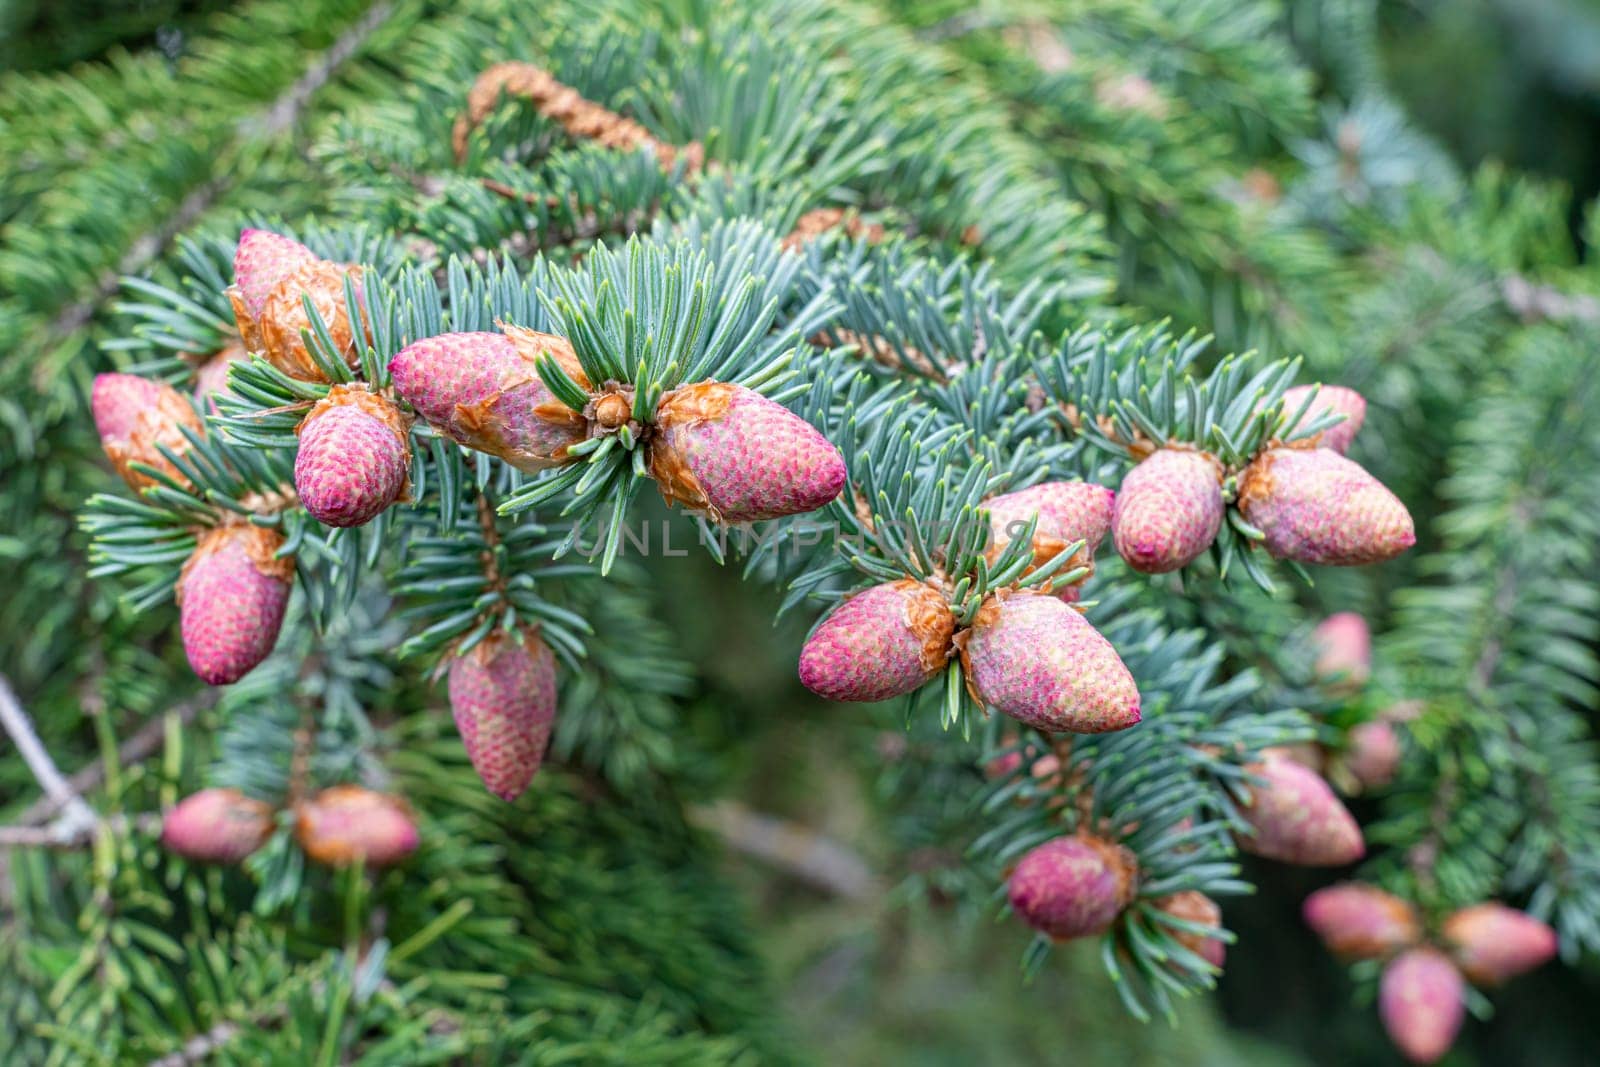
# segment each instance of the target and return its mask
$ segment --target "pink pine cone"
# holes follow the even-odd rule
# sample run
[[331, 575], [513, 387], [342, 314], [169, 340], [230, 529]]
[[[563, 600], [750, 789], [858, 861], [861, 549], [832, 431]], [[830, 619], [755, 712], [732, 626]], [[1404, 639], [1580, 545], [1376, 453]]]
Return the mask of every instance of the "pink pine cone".
[[1310, 564], [1346, 566], [1378, 563], [1395, 557], [1416, 543], [1412, 518], [1398, 498], [1359, 465], [1330, 450], [1277, 448], [1268, 451], [1256, 458], [1240, 477], [1239, 507], [1245, 519], [1265, 533], [1264, 547], [1272, 556]]
[[193, 393], [194, 399], [208, 410], [215, 411], [214, 406], [210, 402], [214, 395], [227, 389], [229, 368], [233, 362], [249, 359], [248, 353], [238, 341], [234, 340], [213, 355], [197, 369]]
[[969, 682], [983, 701], [1029, 726], [1053, 732], [1100, 733], [1128, 728], [1140, 721], [1140, 697], [1133, 678], [1110, 643], [1077, 611], [1052, 596], [1021, 593], [1001, 599], [992, 597], [980, 611], [965, 640], [963, 655]]
[[521, 330], [519, 338], [533, 338], [520, 346], [515, 338], [497, 333], [452, 333], [420, 340], [400, 351], [388, 366], [397, 392], [432, 426], [465, 446], [497, 456], [522, 471], [533, 472], [571, 462], [566, 450], [583, 439], [587, 428], [584, 418], [554, 397], [537, 373], [537, 359], [548, 350], [581, 385], [588, 385], [574, 359], [570, 365], [564, 357], [572, 351], [563, 338]]
[[268, 297], [278, 282], [300, 267], [318, 261], [319, 257], [304, 245], [290, 238], [270, 231], [247, 228], [241, 232], [234, 259], [235, 281], [246, 308], [254, 318], [260, 319]]
[[1240, 836], [1239, 845], [1245, 851], [1277, 861], [1308, 866], [1339, 866], [1354, 862], [1365, 854], [1365, 846], [1359, 826], [1325, 781], [1312, 770], [1281, 756], [1270, 754], [1247, 770], [1265, 780], [1264, 786], [1252, 789], [1251, 801], [1241, 811], [1254, 833]]
[[408, 432], [399, 410], [389, 401], [358, 386], [336, 386], [310, 412], [298, 427], [299, 443], [294, 472], [296, 490], [301, 503], [315, 519], [333, 528], [365, 525], [397, 500], [407, 488], [410, 455]]
[[1305, 899], [1302, 909], [1303, 918], [1334, 954], [1347, 959], [1381, 958], [1415, 943], [1421, 939], [1421, 924], [1415, 909], [1405, 901], [1375, 887], [1358, 883], [1345, 883], [1318, 890]]
[[[984, 504], [990, 515], [991, 542], [989, 551], [991, 562], [1037, 517], [1032, 543], [1034, 559], [1024, 574], [1049, 561], [1068, 545], [1081, 540], [1085, 543], [1081, 552], [1057, 572], [1063, 573], [1081, 565], [1092, 568], [1094, 552], [1110, 530], [1115, 493], [1106, 487], [1084, 482], [1048, 482], [993, 498]], [[1080, 585], [1062, 586], [1052, 579], [1050, 590], [1070, 603], [1078, 599]]]
[[284, 539], [278, 532], [250, 525], [230, 525], [203, 532], [181, 574], [176, 589], [183, 641], [191, 668], [209, 685], [226, 685], [239, 680], [268, 656], [276, 642], [290, 593], [293, 569], [292, 560], [274, 558]]
[[[1283, 409], [1285, 416], [1292, 418], [1311, 393], [1316, 392], [1316, 398], [1296, 427], [1307, 424], [1324, 414], [1331, 413], [1346, 416], [1343, 421], [1321, 432], [1317, 440], [1317, 446], [1342, 454], [1346, 452], [1363, 425], [1366, 409], [1365, 399], [1356, 390], [1334, 385], [1307, 385], [1293, 387], [1285, 392]], [[1293, 433], [1292, 428], [1285, 433]]]
[[551, 651], [536, 635], [528, 634], [521, 643], [505, 632], [497, 632], [463, 655], [452, 658], [448, 674], [448, 692], [453, 716], [472, 764], [490, 792], [509, 802], [524, 792], [542, 763], [557, 707], [556, 661]]
[[[1212, 899], [1197, 891], [1187, 890], [1157, 900], [1154, 905], [1161, 911], [1177, 919], [1215, 929], [1221, 928], [1221, 909]], [[1186, 930], [1168, 928], [1170, 933], [1179, 944], [1220, 970], [1225, 962], [1226, 947], [1222, 939]]]
[[1389, 964], [1382, 975], [1379, 993], [1379, 1009], [1381, 1020], [1392, 1041], [1410, 1061], [1421, 1064], [1433, 1063], [1443, 1056], [1452, 1045], [1464, 1019], [1464, 986], [1461, 975], [1445, 955], [1433, 948], [1420, 947], [1408, 950]]
[[1124, 848], [1091, 836], [1058, 837], [1036, 846], [1022, 857], [1009, 877], [1008, 898], [1013, 911], [1025, 924], [1057, 941], [1104, 933], [1133, 898], [1136, 888], [1137, 865], [1131, 854]]
[[324, 865], [342, 868], [363, 859], [368, 867], [392, 865], [402, 860], [416, 849], [420, 840], [416, 825], [405, 805], [397, 798], [360, 787], [344, 785], [328, 788], [296, 808], [296, 837], [310, 860]]
[[1143, 460], [1126, 477], [1116, 495], [1112, 526], [1115, 548], [1130, 567], [1143, 573], [1165, 573], [1177, 570], [1196, 560], [1216, 540], [1224, 515], [1220, 464], [1207, 453], [1162, 448]]
[[104, 452], [131, 489], [140, 490], [158, 483], [150, 476], [132, 468], [135, 462], [163, 471], [183, 485], [187, 482], [177, 469], [156, 447], [162, 444], [179, 456], [191, 447], [181, 428], [186, 427], [198, 435], [204, 431], [199, 416], [186, 397], [165, 383], [128, 374], [106, 373], [95, 376], [91, 394], [91, 410]]
[[225, 864], [238, 863], [261, 847], [272, 832], [273, 813], [270, 805], [250, 798], [235, 789], [213, 788], [200, 791], [183, 799], [162, 818], [161, 843], [171, 851], [195, 861]]
[[1341, 612], [1327, 617], [1316, 626], [1311, 635], [1311, 644], [1316, 656], [1313, 672], [1319, 679], [1347, 683], [1354, 686], [1362, 685], [1369, 677], [1372, 663], [1370, 630], [1366, 621], [1361, 615], [1353, 612]]
[[656, 408], [649, 469], [669, 503], [679, 503], [716, 521], [730, 524], [765, 520], [812, 511], [834, 500], [845, 484], [846, 473], [842, 455], [816, 429], [781, 405], [744, 386], [708, 381], [680, 387], [666, 394]]
[[1386, 786], [1393, 781], [1402, 759], [1401, 743], [1397, 731], [1389, 721], [1375, 720], [1358, 724], [1350, 729], [1346, 737], [1346, 746], [1343, 756], [1343, 766], [1364, 789], [1377, 789]]
[[1549, 925], [1523, 912], [1495, 903], [1484, 903], [1461, 909], [1447, 918], [1442, 927], [1443, 938], [1451, 946], [1457, 963], [1470, 982], [1482, 986], [1494, 986], [1541, 966], [1555, 956], [1558, 946], [1556, 933]]
[[948, 659], [955, 621], [944, 596], [920, 581], [905, 579], [873, 586], [839, 603], [806, 641], [799, 660], [799, 678], [806, 687], [826, 699], [861, 702], [879, 701], [913, 692], [941, 670]]

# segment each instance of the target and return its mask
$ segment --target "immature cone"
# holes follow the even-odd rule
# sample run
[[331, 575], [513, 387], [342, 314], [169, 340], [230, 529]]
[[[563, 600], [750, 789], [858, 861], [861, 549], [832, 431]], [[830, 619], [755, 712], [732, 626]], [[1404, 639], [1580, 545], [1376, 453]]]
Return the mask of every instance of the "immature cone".
[[1024, 923], [1057, 941], [1099, 934], [1108, 929], [1136, 894], [1137, 864], [1132, 854], [1122, 847], [1091, 836], [1058, 837], [1033, 848], [1021, 858], [1009, 878], [1008, 895], [1012, 909]]
[[247, 797], [236, 789], [209, 788], [186, 797], [163, 817], [161, 835], [162, 844], [171, 851], [191, 860], [223, 864], [238, 863], [261, 847], [270, 835], [273, 827], [273, 810], [269, 804]]
[[1442, 926], [1442, 938], [1451, 948], [1456, 962], [1469, 981], [1481, 986], [1493, 986], [1537, 968], [1555, 956], [1558, 947], [1555, 931], [1547, 924], [1527, 914], [1496, 903], [1483, 903], [1462, 909], [1449, 916]]
[[410, 457], [408, 426], [395, 404], [359, 385], [337, 385], [313, 407], [298, 427], [299, 445], [293, 474], [300, 502], [314, 518], [331, 527], [352, 527], [366, 524], [401, 497], [407, 488]]
[[1422, 932], [1418, 914], [1409, 903], [1377, 888], [1359, 883], [1346, 883], [1320, 889], [1306, 898], [1302, 908], [1303, 918], [1334, 954], [1346, 959], [1382, 958], [1418, 942]]
[[1391, 492], [1356, 463], [1326, 449], [1277, 448], [1259, 455], [1240, 476], [1238, 505], [1245, 519], [1266, 534], [1263, 546], [1272, 556], [1305, 563], [1344, 566], [1369, 564], [1392, 559], [1415, 543], [1414, 524], [1404, 505]]
[[1409, 949], [1389, 964], [1383, 973], [1379, 993], [1379, 1012], [1384, 1026], [1392, 1041], [1410, 1061], [1421, 1064], [1433, 1063], [1444, 1055], [1452, 1045], [1464, 1018], [1464, 986], [1460, 973], [1444, 954], [1429, 946]]
[[1355, 612], [1341, 612], [1327, 617], [1316, 626], [1311, 635], [1311, 644], [1316, 656], [1313, 672], [1318, 679], [1359, 687], [1369, 678], [1371, 666], [1371, 637], [1367, 621]]
[[806, 687], [827, 699], [858, 702], [882, 701], [914, 691], [943, 669], [950, 655], [955, 621], [944, 596], [921, 581], [904, 579], [869, 588], [839, 603], [806, 641], [800, 656], [799, 678]]
[[215, 394], [227, 390], [229, 366], [235, 362], [249, 359], [248, 353], [240, 342], [236, 339], [230, 341], [198, 368], [193, 392], [195, 401], [209, 411], [215, 410], [212, 398]]
[[1214, 541], [1223, 522], [1222, 467], [1208, 453], [1161, 448], [1142, 461], [1126, 476], [1116, 495], [1112, 525], [1114, 544], [1119, 554], [1136, 571], [1155, 574], [1178, 570], [1197, 559]]
[[1361, 723], [1351, 728], [1346, 737], [1346, 747], [1342, 757], [1342, 765], [1364, 789], [1379, 789], [1392, 782], [1401, 762], [1402, 754], [1399, 736], [1392, 724], [1382, 719]]
[[1275, 754], [1267, 754], [1261, 762], [1248, 766], [1247, 771], [1266, 780], [1264, 786], [1253, 788], [1250, 802], [1241, 811], [1254, 833], [1240, 836], [1239, 847], [1245, 851], [1282, 862], [1311, 866], [1339, 866], [1357, 861], [1366, 851], [1359, 826], [1325, 781], [1311, 769]]
[[[1158, 909], [1177, 919], [1221, 930], [1221, 910], [1213, 900], [1198, 891], [1186, 890], [1160, 899], [1154, 903]], [[1222, 968], [1225, 958], [1225, 944], [1218, 938], [1175, 928], [1168, 928], [1174, 939], [1185, 948], [1199, 956], [1218, 969]]]
[[259, 320], [266, 305], [268, 297], [280, 281], [300, 267], [319, 261], [319, 257], [302, 243], [270, 231], [247, 228], [241, 232], [234, 256], [234, 276], [239, 298], [251, 318]]
[[448, 692], [453, 716], [472, 764], [487, 788], [502, 800], [511, 801], [524, 791], [541, 765], [557, 707], [556, 662], [551, 650], [535, 634], [526, 634], [522, 642], [499, 630], [466, 653], [452, 659], [448, 673]]
[[[1084, 482], [1049, 482], [996, 497], [983, 504], [990, 514], [991, 540], [988, 555], [992, 563], [1037, 515], [1032, 541], [1033, 561], [1023, 573], [1027, 574], [1046, 563], [1070, 544], [1082, 540], [1085, 547], [1057, 572], [1064, 573], [1080, 566], [1093, 567], [1093, 554], [1110, 529], [1115, 493], [1106, 487]], [[1070, 603], [1078, 599], [1081, 584], [1062, 586], [1053, 579], [1045, 588]]]
[[121, 477], [136, 491], [161, 483], [131, 467], [136, 462], [162, 471], [184, 485], [188, 482], [156, 447], [163, 444], [176, 454], [186, 453], [190, 445], [179, 427], [186, 427], [198, 435], [203, 433], [202, 421], [187, 398], [165, 383], [127, 374], [109, 373], [95, 376], [91, 398], [91, 409], [104, 451]]
[[1316, 440], [1316, 446], [1344, 454], [1363, 425], [1367, 403], [1359, 392], [1345, 387], [1328, 385], [1320, 386], [1306, 385], [1290, 388], [1284, 395], [1284, 414], [1290, 418], [1298, 411], [1308, 395], [1315, 392], [1317, 396], [1302, 419], [1285, 432], [1292, 433], [1297, 426], [1306, 425], [1325, 414], [1331, 413], [1345, 416], [1344, 421], [1320, 432]]
[[555, 398], [539, 376], [536, 367], [541, 354], [549, 353], [582, 388], [590, 386], [567, 341], [557, 336], [508, 327], [513, 336], [484, 332], [444, 334], [419, 341], [398, 352], [389, 365], [395, 390], [430, 424], [464, 446], [496, 456], [522, 471], [532, 472], [572, 462], [567, 450], [585, 438], [588, 426], [583, 416]]
[[229, 525], [202, 532], [177, 581], [176, 596], [180, 610], [181, 634], [190, 665], [202, 680], [215, 686], [234, 683], [265, 659], [275, 645], [290, 593], [293, 570], [292, 560], [273, 558], [285, 539], [278, 532], [251, 525]]
[[961, 642], [968, 681], [982, 700], [1028, 726], [1054, 732], [1099, 733], [1124, 729], [1140, 722], [1140, 697], [1133, 678], [1110, 643], [1077, 611], [1054, 597], [1025, 593], [987, 600]]
[[290, 377], [313, 382], [327, 381], [326, 376], [309, 352], [302, 331], [312, 330], [312, 321], [305, 311], [303, 297], [308, 296], [326, 327], [336, 353], [346, 364], [354, 366], [357, 359], [355, 343], [359, 324], [351, 324], [344, 289], [344, 277], [350, 274], [355, 280], [359, 300], [361, 268], [318, 259], [296, 267], [281, 278], [268, 294], [257, 322], [261, 350], [269, 362]]
[[680, 387], [664, 395], [656, 409], [649, 470], [667, 501], [706, 515], [714, 521], [731, 524], [765, 520], [816, 510], [836, 498], [847, 480], [842, 455], [816, 429], [781, 405], [744, 386], [708, 381]]
[[362, 858], [369, 867], [387, 866], [399, 862], [415, 850], [419, 843], [418, 831], [405, 805], [397, 798], [356, 786], [344, 785], [327, 789], [296, 807], [296, 837], [308, 858], [317, 863], [335, 867], [349, 866]]

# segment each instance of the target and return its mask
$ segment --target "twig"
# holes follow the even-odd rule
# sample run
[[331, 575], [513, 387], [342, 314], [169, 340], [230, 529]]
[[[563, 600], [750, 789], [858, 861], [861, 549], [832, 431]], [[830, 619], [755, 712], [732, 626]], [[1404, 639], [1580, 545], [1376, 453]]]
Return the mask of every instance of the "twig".
[[47, 797], [62, 813], [49, 830], [63, 838], [68, 838], [92, 828], [98, 820], [95, 814], [63, 777], [35, 732], [31, 720], [16, 698], [7, 679], [0, 674], [0, 720]]
[[[118, 764], [124, 767], [143, 761], [162, 747], [165, 737], [167, 715], [176, 715], [179, 726], [187, 726], [204, 710], [214, 704], [214, 693], [209, 693], [176, 705], [164, 715], [153, 718], [128, 737], [118, 748]], [[81, 795], [98, 787], [105, 777], [105, 764], [98, 760], [85, 765], [66, 779], [72, 794]], [[46, 796], [24, 810], [14, 824], [20, 826], [35, 826], [45, 823], [58, 812], [59, 806], [53, 798]]]
[[[137, 273], [161, 254], [173, 240], [202, 216], [231, 185], [232, 169], [228, 175], [205, 183], [191, 191], [163, 223], [135, 239], [113, 269], [102, 275], [89, 295], [61, 310], [50, 328], [56, 337], [65, 337], [87, 324], [102, 304], [119, 290], [121, 276]], [[337, 67], [355, 53], [370, 34], [388, 18], [393, 9], [389, 0], [381, 0], [347, 30], [279, 98], [261, 112], [242, 118], [235, 128], [238, 141], [273, 137], [294, 126], [313, 95], [329, 81]]]
[[850, 899], [861, 899], [874, 895], [874, 879], [870, 870], [858, 854], [842, 844], [808, 828], [778, 817], [755, 812], [735, 802], [724, 801], [716, 804], [694, 808], [690, 812], [691, 822], [716, 833], [734, 850], [760, 859], [826, 893]]
[[0, 826], [0, 848], [32, 847], [67, 850], [85, 847], [91, 843], [98, 829], [106, 827], [117, 833], [134, 831], [152, 836], [160, 832], [162, 817], [154, 812], [131, 816], [117, 815], [79, 825], [71, 836], [63, 836], [57, 824], [46, 826]]

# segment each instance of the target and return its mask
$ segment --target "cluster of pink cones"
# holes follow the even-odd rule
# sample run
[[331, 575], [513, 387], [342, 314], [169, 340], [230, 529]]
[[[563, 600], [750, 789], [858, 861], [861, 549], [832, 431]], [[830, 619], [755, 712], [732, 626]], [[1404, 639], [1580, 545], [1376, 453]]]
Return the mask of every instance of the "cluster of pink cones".
[[1346, 960], [1381, 960], [1384, 966], [1379, 992], [1379, 1015], [1392, 1041], [1410, 1061], [1423, 1064], [1435, 1062], [1449, 1050], [1465, 1018], [1465, 983], [1494, 988], [1551, 960], [1557, 951], [1556, 933], [1543, 921], [1495, 902], [1479, 903], [1456, 911], [1445, 918], [1432, 938], [1426, 937], [1421, 916], [1410, 903], [1372, 886], [1351, 882], [1320, 890], [1306, 899], [1303, 910], [1305, 920], [1333, 953]]
[[[417, 849], [420, 839], [413, 817], [401, 799], [356, 786], [333, 786], [294, 806], [296, 840], [309, 859], [325, 866], [342, 867], [361, 862], [372, 868], [398, 863]], [[188, 796], [164, 816], [160, 840], [170, 851], [196, 862], [236, 865], [265, 845], [275, 826], [276, 814], [271, 805], [229, 788], [210, 788]]]

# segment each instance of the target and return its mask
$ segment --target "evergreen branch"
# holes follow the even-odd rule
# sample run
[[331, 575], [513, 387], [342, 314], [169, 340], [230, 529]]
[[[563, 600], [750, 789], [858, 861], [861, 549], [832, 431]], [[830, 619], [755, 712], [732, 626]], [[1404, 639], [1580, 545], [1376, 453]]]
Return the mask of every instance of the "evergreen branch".
[[[224, 167], [222, 176], [189, 192], [175, 210], [154, 229], [134, 239], [113, 270], [105, 272], [88, 295], [60, 310], [49, 329], [58, 339], [69, 336], [85, 325], [120, 287], [122, 277], [138, 274], [166, 250], [173, 240], [200, 219], [238, 178]], [[274, 138], [296, 125], [312, 97], [388, 18], [394, 9], [390, 0], [379, 0], [329, 47], [305, 72], [265, 109], [239, 120], [234, 129], [236, 144]]]

